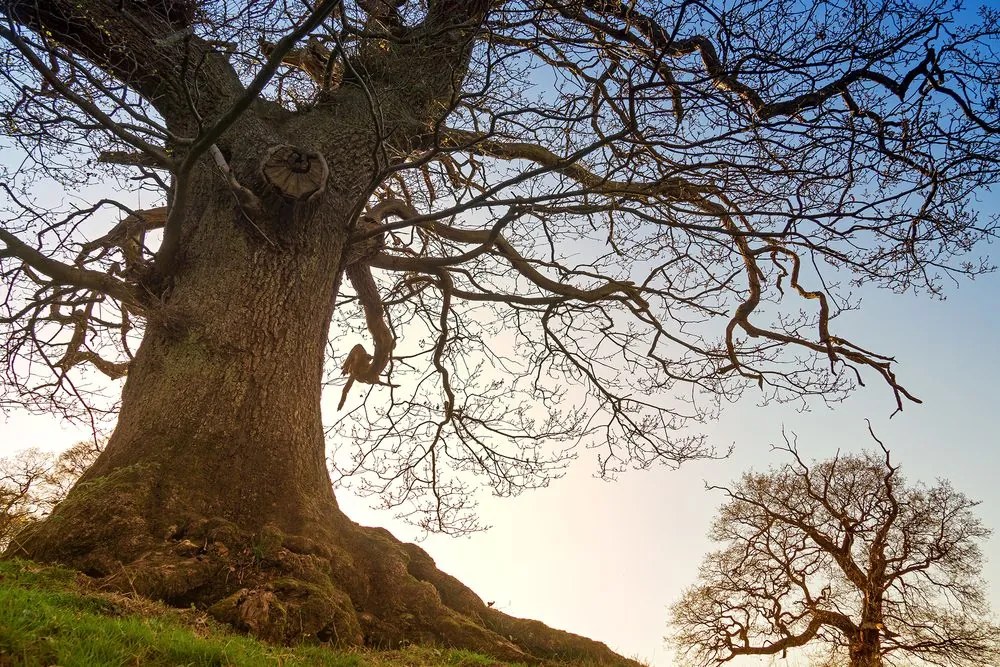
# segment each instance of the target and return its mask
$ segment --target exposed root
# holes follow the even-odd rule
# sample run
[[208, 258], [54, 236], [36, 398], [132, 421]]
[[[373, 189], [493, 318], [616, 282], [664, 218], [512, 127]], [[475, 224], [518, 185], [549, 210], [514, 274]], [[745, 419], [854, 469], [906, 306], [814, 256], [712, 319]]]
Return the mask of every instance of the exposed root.
[[[454, 578], [438, 570], [428, 554], [415, 545], [401, 543], [383, 529], [361, 527], [340, 516], [332, 517], [328, 531], [314, 539], [284, 533], [272, 524], [251, 535], [222, 519], [186, 520], [158, 538], [147, 534], [140, 545], [133, 536], [127, 544], [107, 543], [99, 550], [62, 551], [58, 560], [70, 566], [85, 567], [100, 589], [160, 600], [178, 607], [204, 609], [209, 615], [236, 628], [272, 642], [289, 643], [303, 640], [340, 645], [392, 649], [414, 644], [464, 648], [510, 662], [537, 663], [547, 660], [576, 661], [610, 665], [637, 665], [611, 652], [605, 645], [528, 620], [513, 618], [488, 607], [477, 595]], [[48, 560], [33, 538], [11, 554]], [[127, 563], [106, 556], [113, 553], [134, 555]], [[107, 542], [116, 539], [111, 531], [95, 537]], [[129, 522], [133, 528], [144, 523], [134, 516]]]

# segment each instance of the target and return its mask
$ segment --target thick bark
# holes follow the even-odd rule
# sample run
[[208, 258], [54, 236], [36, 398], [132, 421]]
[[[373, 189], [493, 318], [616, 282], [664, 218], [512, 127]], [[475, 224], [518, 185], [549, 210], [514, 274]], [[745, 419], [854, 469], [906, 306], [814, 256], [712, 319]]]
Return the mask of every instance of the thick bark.
[[885, 561], [873, 553], [873, 561], [870, 565], [863, 589], [864, 597], [861, 613], [861, 621], [856, 630], [848, 635], [848, 650], [851, 667], [883, 667], [881, 648], [881, 632], [884, 627], [882, 620], [882, 592], [884, 588]]
[[[882, 622], [876, 619], [881, 619], [881, 612], [877, 603], [873, 604], [866, 604], [862, 614], [863, 619], [855, 634], [848, 636], [848, 646], [849, 658], [851, 667], [883, 667], [881, 647], [881, 636]], [[877, 594], [866, 594], [866, 600], [878, 601]]]
[[[70, 565], [98, 578], [102, 585], [183, 605], [196, 604], [238, 627], [279, 642], [307, 637], [344, 644], [390, 647], [411, 641], [459, 646], [518, 661], [555, 658], [629, 664], [599, 643], [490, 610], [472, 591], [439, 570], [423, 550], [399, 542], [383, 530], [357, 526], [338, 510], [326, 468], [320, 404], [324, 351], [350, 212], [356, 210], [371, 172], [346, 147], [363, 143], [327, 137], [331, 144], [320, 146], [331, 167], [330, 185], [317, 201], [292, 203], [272, 197], [253, 179], [250, 155], [234, 156], [234, 172], [258, 191], [267, 205], [267, 215], [250, 220], [219, 171], [206, 164], [198, 173], [184, 220], [178, 270], [163, 287], [162, 306], [153, 310], [144, 339], [130, 367], [117, 427], [102, 455], [50, 518], [18, 537], [11, 554]], [[251, 145], [246, 140], [226, 142], [234, 146]], [[302, 132], [282, 134], [302, 140]]]
[[[184, 222], [184, 249], [177, 272], [163, 288], [162, 306], [151, 310], [146, 335], [131, 364], [116, 429], [105, 451], [52, 517], [18, 542], [22, 553], [38, 559], [68, 563], [96, 576], [125, 576], [134, 582], [129, 564], [166, 558], [167, 544], [197, 540], [202, 551], [216, 541], [232, 554], [235, 542], [249, 544], [269, 532], [332, 541], [346, 520], [337, 509], [326, 470], [320, 410], [320, 386], [325, 338], [332, 310], [338, 264], [346, 233], [344, 205], [309, 218], [281, 210], [270, 220], [247, 220], [222, 178], [206, 166], [199, 175]], [[206, 601], [193, 582], [216, 590], [210, 566], [173, 574], [151, 566], [147, 575], [164, 581], [142, 583], [136, 588], [173, 602]]]
[[875, 631], [862, 631], [862, 635], [850, 643], [849, 648], [849, 658], [851, 667], [883, 667], [883, 662], [880, 647], [880, 643], [877, 630]]

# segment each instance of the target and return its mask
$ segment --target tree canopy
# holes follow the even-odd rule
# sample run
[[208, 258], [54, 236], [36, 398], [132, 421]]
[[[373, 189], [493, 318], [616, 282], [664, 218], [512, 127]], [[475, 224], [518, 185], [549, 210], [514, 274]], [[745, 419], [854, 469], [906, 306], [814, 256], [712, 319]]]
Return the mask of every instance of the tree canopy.
[[[368, 403], [329, 420], [338, 440], [359, 443], [341, 472], [360, 475], [388, 505], [413, 508], [427, 527], [460, 530], [476, 526], [467, 512], [470, 473], [505, 494], [544, 484], [563, 467], [579, 443], [597, 448], [601, 473], [709, 455], [715, 450], [688, 427], [752, 387], [763, 400], [837, 399], [870, 376], [888, 383], [899, 408], [914, 398], [896, 378], [891, 358], [838, 331], [833, 318], [855, 305], [849, 289], [866, 284], [938, 294], [947, 280], [988, 270], [973, 245], [996, 234], [995, 219], [975, 208], [976, 192], [997, 178], [997, 15], [984, 8], [976, 17], [943, 1], [662, 3], [575, 2], [197, 2], [190, 0], [51, 2], [5, 0], [2, 103], [7, 142], [21, 157], [4, 165], [3, 276], [6, 403], [91, 415], [115, 409], [115, 402], [95, 400], [88, 368], [120, 379], [145, 326], [162, 314], [184, 254], [184, 225], [199, 164], [227, 184], [252, 244], [290, 246], [262, 221], [275, 204], [256, 184], [258, 164], [229, 144], [258, 114], [334, 145], [353, 125], [374, 131], [373, 166], [357, 176], [355, 215], [383, 206], [352, 232], [368, 253], [377, 293], [336, 308], [329, 358], [343, 358], [356, 334], [375, 342]], [[311, 196], [323, 184], [276, 181], [262, 178], [287, 197]], [[274, 146], [259, 127], [248, 135]]]
[[983, 560], [980, 546], [991, 534], [975, 514], [977, 504], [942, 479], [931, 485], [907, 481], [886, 450], [843, 455], [811, 464], [803, 459], [794, 443], [787, 439], [782, 449], [791, 461], [765, 472], [749, 472], [730, 486], [714, 487], [727, 498], [709, 534], [719, 548], [706, 556], [697, 581], [672, 608], [673, 641], [686, 664], [720, 666], [740, 656], [788, 655], [798, 650], [820, 660], [860, 667], [932, 665], [954, 666], [994, 664], [1000, 656], [1000, 628], [992, 617], [981, 575]]

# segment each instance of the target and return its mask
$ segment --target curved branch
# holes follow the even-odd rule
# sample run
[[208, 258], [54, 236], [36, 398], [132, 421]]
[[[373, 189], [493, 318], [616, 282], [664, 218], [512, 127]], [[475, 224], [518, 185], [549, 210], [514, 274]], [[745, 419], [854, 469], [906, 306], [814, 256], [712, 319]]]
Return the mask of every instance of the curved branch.
[[729, 644], [728, 649], [735, 656], [766, 655], [773, 655], [785, 652], [789, 649], [803, 646], [810, 643], [823, 626], [836, 627], [848, 637], [857, 632], [855, 624], [846, 616], [840, 613], [826, 610], [814, 610], [809, 624], [802, 632], [796, 635], [789, 635], [764, 646], [735, 646]]
[[542, 146], [528, 142], [507, 142], [495, 140], [488, 134], [450, 128], [442, 129], [440, 139], [443, 147], [472, 152], [478, 155], [509, 160], [527, 160], [573, 179], [590, 190], [609, 196], [629, 195], [642, 197], [661, 196], [674, 201], [693, 202], [712, 194], [713, 189], [701, 186], [677, 176], [667, 177], [649, 183], [633, 183], [621, 181], [614, 181], [596, 174], [585, 167], [575, 158], [562, 157]]
[[[551, 2], [561, 14], [588, 24], [644, 50], [651, 51], [651, 56], [658, 60], [663, 56], [679, 58], [696, 53], [700, 56], [713, 85], [720, 90], [733, 92], [748, 105], [758, 119], [765, 121], [781, 116], [793, 116], [807, 110], [817, 108], [830, 99], [845, 93], [852, 84], [863, 80], [878, 84], [900, 99], [904, 97], [915, 79], [921, 74], [930, 75], [929, 67], [934, 59], [934, 51], [929, 49], [925, 57], [898, 81], [867, 68], [849, 71], [840, 78], [813, 91], [775, 102], [765, 102], [758, 91], [744, 83], [734, 74], [727, 71], [712, 41], [702, 34], [680, 39], [652, 18], [640, 12], [631, 4], [601, 0], [585, 0], [583, 4], [595, 14], [612, 17], [626, 26], [637, 28], [646, 42], [630, 31], [603, 24], [597, 24], [580, 13], [572, 14], [562, 2]], [[931, 33], [938, 28], [937, 22], [932, 22], [907, 37], [904, 43], [911, 43]], [[673, 76], [665, 66], [661, 65], [660, 69], [668, 88], [676, 86]], [[947, 94], [952, 91], [942, 90]]]
[[131, 239], [142, 235], [152, 230], [161, 228], [165, 225], [168, 215], [167, 206], [133, 211], [102, 237], [82, 244], [77, 263], [81, 261], [86, 255], [95, 250], [112, 246], [121, 246]]
[[96, 291], [115, 298], [136, 308], [140, 307], [138, 296], [127, 284], [104, 273], [71, 266], [50, 258], [28, 245], [6, 230], [0, 229], [0, 239], [6, 246], [6, 254], [16, 257], [33, 269], [49, 277], [55, 282], [69, 286]]
[[356, 262], [346, 268], [346, 274], [352, 285], [364, 310], [366, 325], [373, 338], [374, 352], [368, 365], [352, 371], [352, 376], [355, 380], [369, 384], [377, 384], [381, 382], [380, 377], [391, 357], [391, 353], [395, 346], [395, 339], [385, 320], [385, 311], [370, 269], [364, 262]]
[[60, 80], [58, 76], [42, 62], [25, 41], [8, 28], [0, 25], [0, 36], [10, 42], [52, 88], [92, 118], [106, 130], [124, 142], [139, 150], [158, 166], [167, 169], [174, 167], [174, 161], [159, 147], [124, 129], [121, 123], [117, 122], [95, 104], [73, 90]]
[[478, 248], [454, 257], [406, 257], [382, 253], [375, 256], [371, 261], [372, 266], [389, 270], [434, 273], [444, 267], [454, 265], [483, 254], [493, 247], [505, 258], [516, 271], [542, 290], [570, 299], [592, 303], [622, 295], [641, 311], [647, 310], [649, 305], [641, 295], [641, 289], [628, 281], [608, 281], [603, 285], [590, 289], [585, 289], [551, 279], [540, 272], [509, 243], [500, 233], [501, 229], [521, 213], [514, 208], [488, 230], [469, 230], [457, 228], [437, 222], [425, 223], [422, 228], [447, 240], [465, 244], [477, 244]]
[[57, 365], [64, 372], [75, 366], [85, 363], [89, 363], [102, 373], [111, 379], [119, 379], [128, 373], [129, 362], [110, 362], [86, 347], [86, 335], [88, 331], [88, 324], [95, 302], [91, 301], [84, 309], [75, 311], [69, 316], [58, 315], [58, 306], [53, 306], [52, 319], [68, 324], [72, 324], [73, 332], [65, 353]]

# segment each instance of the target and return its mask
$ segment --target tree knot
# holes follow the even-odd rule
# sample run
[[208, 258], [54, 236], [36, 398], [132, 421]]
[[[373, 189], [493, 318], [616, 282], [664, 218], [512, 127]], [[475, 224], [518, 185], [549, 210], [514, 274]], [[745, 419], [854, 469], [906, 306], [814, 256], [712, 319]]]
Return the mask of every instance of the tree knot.
[[267, 152], [261, 164], [261, 172], [264, 179], [284, 197], [297, 200], [310, 198], [324, 191], [329, 177], [329, 167], [324, 157], [318, 152], [301, 149], [290, 145], [281, 144], [273, 147]]

